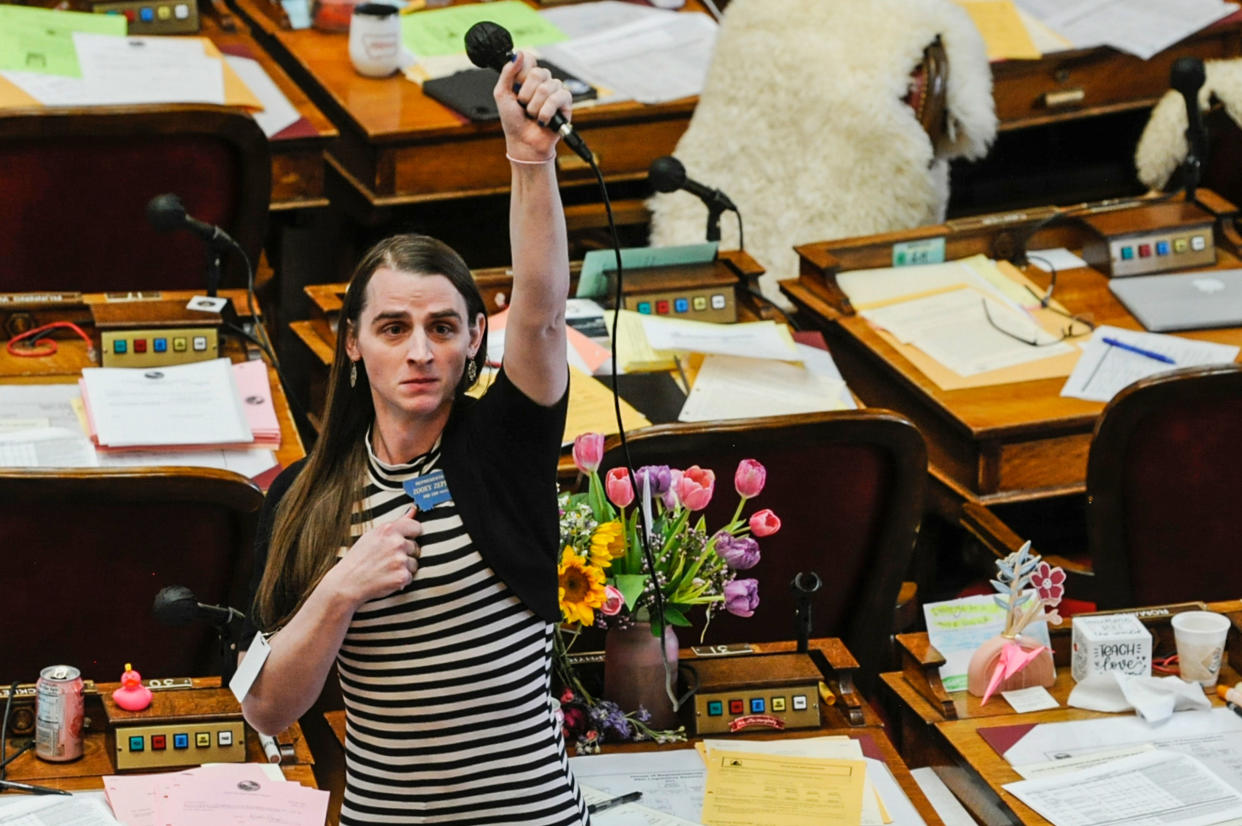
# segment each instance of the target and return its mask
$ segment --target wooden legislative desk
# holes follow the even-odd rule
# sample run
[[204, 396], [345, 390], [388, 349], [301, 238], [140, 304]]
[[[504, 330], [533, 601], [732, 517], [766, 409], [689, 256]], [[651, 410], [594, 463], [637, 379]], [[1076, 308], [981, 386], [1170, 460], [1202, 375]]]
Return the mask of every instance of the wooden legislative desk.
[[[500, 149], [500, 122], [474, 123], [422, 93], [421, 87], [400, 74], [380, 79], [361, 76], [353, 68], [347, 55], [348, 35], [311, 29], [293, 30], [282, 28], [283, 12], [268, 0], [233, 0], [237, 9], [253, 25], [255, 34], [307, 90], [313, 100], [326, 111], [340, 131], [340, 140], [329, 149], [328, 163], [344, 183], [348, 209], [365, 221], [383, 208], [502, 193], [509, 190], [511, 169]], [[607, 181], [644, 179], [651, 160], [671, 153], [694, 111], [694, 97], [650, 106], [631, 101], [576, 109], [574, 124], [596, 154]], [[558, 174], [564, 188], [595, 182], [592, 171], [570, 149], [558, 148]], [[687, 10], [704, 10], [696, 0], [690, 0]]]
[[[859, 665], [842, 641], [834, 637], [809, 640], [810, 655], [834, 694], [833, 704], [821, 704], [823, 725], [817, 729], [803, 729], [780, 732], [749, 730], [741, 734], [710, 736], [768, 740], [787, 738], [838, 735], [859, 740], [867, 756], [883, 760], [892, 772], [898, 784], [928, 826], [943, 823], [921, 790], [890, 740], [883, 721], [867, 702], [854, 692], [854, 675]], [[602, 753], [629, 753], [692, 747], [694, 738], [686, 742], [659, 745], [649, 741], [616, 744], [605, 743]], [[737, 657], [740, 662], [755, 654], [780, 654], [797, 651], [794, 642], [751, 643], [754, 654]], [[325, 716], [342, 747], [345, 740], [345, 711], [326, 711]], [[699, 658], [691, 648], [683, 648], [678, 655], [680, 664], [692, 664]], [[683, 715], [693, 713], [692, 702], [683, 707]], [[747, 679], [742, 671], [739, 684]]]
[[[965, 691], [946, 693], [940, 683], [937, 671], [943, 659], [922, 633], [898, 635], [903, 670], [881, 674], [881, 698], [895, 726], [894, 734], [901, 753], [911, 767], [930, 766], [981, 823], [1002, 825], [1015, 823], [1048, 826], [1047, 821], [1001, 787], [1023, 778], [978, 734], [981, 728], [1090, 719], [1111, 715], [1066, 706], [1066, 701], [1075, 684], [1070, 671], [1070, 627], [1068, 621], [1051, 632], [1058, 677], [1050, 692], [1062, 708], [1017, 714], [998, 694], [981, 707], [979, 699]], [[1220, 684], [1232, 685], [1242, 678], [1242, 600], [1205, 604], [1186, 604], [1186, 608], [1206, 609], [1229, 615], [1233, 622], [1227, 646], [1227, 662], [1221, 665]], [[1168, 615], [1157, 612], [1155, 618], [1143, 620], [1156, 635], [1152, 656], [1161, 657], [1175, 652]], [[1215, 707], [1224, 704], [1213, 692], [1208, 695]]]
[[[942, 390], [879, 336], [866, 320], [855, 314], [834, 280], [839, 271], [892, 266], [893, 245], [917, 239], [945, 239], [947, 261], [982, 253], [994, 259], [1011, 258], [1021, 237], [1049, 215], [1051, 208], [963, 219], [902, 232], [810, 244], [798, 247], [802, 267], [798, 278], [781, 282], [782, 290], [806, 316], [823, 329], [833, 356], [852, 390], [867, 406], [894, 409], [913, 420], [927, 440], [932, 507], [956, 523], [962, 502], [983, 505], [1023, 502], [1084, 492], [1088, 446], [1102, 403], [1059, 396], [1064, 377], [947, 391]], [[1089, 267], [1059, 271], [1054, 296], [1070, 312], [1091, 315], [1095, 323], [1142, 330], [1136, 319], [1111, 295], [1107, 276]], [[1079, 250], [1088, 236], [1083, 225], [1070, 221], [1047, 225], [1032, 236], [1027, 249], [1063, 247]], [[1218, 268], [1239, 267], [1239, 242], [1231, 220], [1217, 222]], [[1242, 328], [1180, 332], [1184, 337], [1242, 345]], [[1047, 287], [1051, 276], [1033, 265], [1020, 269], [1040, 287]], [[1201, 189], [1199, 195], [1225, 209], [1228, 205]]]
[[[62, 338], [57, 336], [58, 353], [43, 357], [17, 357], [10, 355], [0, 341], [0, 384], [74, 384], [80, 377], [82, 368], [99, 366], [98, 360], [92, 361], [87, 356], [85, 343], [78, 337]], [[268, 375], [272, 396], [281, 430], [281, 444], [275, 451], [278, 462], [283, 468], [305, 456], [305, 450], [286, 397], [274, 367], [268, 364]], [[221, 339], [221, 353], [236, 361], [244, 361], [251, 357], [252, 344], [242, 345], [237, 335], [223, 335]], [[86, 309], [91, 303], [104, 303], [106, 294], [83, 294], [78, 324], [98, 342], [98, 337], [90, 326], [90, 316]], [[230, 298], [239, 312], [244, 313], [246, 305], [245, 291], [240, 289], [221, 289], [218, 295]], [[195, 291], [162, 291], [162, 297], [188, 300]]]
[[[102, 777], [118, 773], [106, 742], [105, 718], [100, 696], [119, 688], [119, 683], [98, 683], [96, 695], [88, 694], [85, 700], [85, 709], [88, 720], [84, 737], [84, 755], [79, 759], [63, 763], [42, 761], [36, 757], [32, 748], [19, 756], [7, 765], [7, 779], [16, 781], [74, 791], [103, 789]], [[296, 723], [275, 738], [282, 754], [281, 769], [286, 779], [317, 789], [312, 767], [315, 761], [299, 727]], [[192, 688], [167, 689], [178, 694], [176, 705], [185, 707], [185, 715], [192, 716], [201, 713], [195, 702], [194, 694], [200, 689], [219, 689], [219, 677], [193, 678]], [[246, 762], [266, 763], [267, 759], [255, 732], [246, 726]], [[24, 738], [9, 736], [6, 756], [14, 754], [23, 743]]]

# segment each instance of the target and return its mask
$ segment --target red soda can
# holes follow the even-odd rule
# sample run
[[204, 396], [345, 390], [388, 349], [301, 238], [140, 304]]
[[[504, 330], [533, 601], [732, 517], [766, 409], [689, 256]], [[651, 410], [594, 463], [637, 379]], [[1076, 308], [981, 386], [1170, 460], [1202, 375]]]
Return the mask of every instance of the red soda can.
[[43, 668], [36, 684], [36, 756], [43, 760], [59, 762], [71, 761], [83, 755], [83, 730], [84, 715], [83, 682], [78, 668], [65, 665], [56, 665]]

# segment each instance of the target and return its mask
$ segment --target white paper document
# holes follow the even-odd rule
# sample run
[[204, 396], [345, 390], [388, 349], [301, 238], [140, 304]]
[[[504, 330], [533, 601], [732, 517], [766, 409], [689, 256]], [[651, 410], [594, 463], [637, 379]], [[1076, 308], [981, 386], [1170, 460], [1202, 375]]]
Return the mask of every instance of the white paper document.
[[[637, 801], [617, 805], [591, 813], [591, 826], [699, 826], [698, 821], [690, 821], [649, 807], [643, 804], [644, 797]], [[580, 783], [584, 799], [588, 806], [604, 803], [618, 796]]]
[[1079, 49], [1105, 45], [1147, 59], [1203, 28], [1237, 10], [1237, 6], [1220, 0], [1018, 0], [1019, 5]]
[[121, 823], [113, 814], [102, 792], [76, 792], [71, 796], [22, 795], [15, 793], [8, 793], [0, 797], [0, 823], [4, 826], [116, 826]]
[[300, 119], [301, 115], [266, 72], [258, 61], [248, 58], [226, 54], [223, 58], [243, 82], [263, 105], [263, 110], [252, 112], [252, 117], [269, 138]]
[[708, 15], [700, 13], [671, 13], [646, 16], [627, 24], [609, 28], [599, 33], [541, 47], [540, 54], [563, 69], [597, 86], [643, 103], [654, 104], [696, 95], [701, 91], [715, 42], [717, 24]]
[[1134, 826], [1207, 826], [1232, 818], [1242, 811], [1242, 794], [1225, 783], [1197, 760], [1185, 754], [1157, 751], [1128, 757], [1068, 774], [1010, 783], [1005, 788], [1056, 826], [1112, 826], [1122, 823]]
[[73, 37], [82, 74], [79, 78], [21, 72], [4, 72], [4, 76], [45, 105], [93, 105], [177, 102], [224, 103], [223, 67], [220, 59], [206, 56], [201, 38], [149, 37], [120, 37], [76, 32]]
[[[1083, 352], [1061, 391], [1062, 396], [1106, 402], [1131, 383], [1155, 374], [1179, 368], [1233, 362], [1240, 352], [1238, 347], [1156, 333], [1141, 332], [1104, 325], [1096, 329], [1090, 339], [1082, 345]], [[1161, 355], [1170, 361], [1161, 361], [1137, 351]]]
[[647, 343], [653, 349], [659, 351], [692, 352], [745, 357], [753, 359], [799, 360], [800, 354], [789, 334], [783, 326], [771, 321], [727, 324], [679, 319], [644, 314], [640, 316]]
[[0, 432], [0, 467], [95, 467], [98, 463], [94, 446], [76, 425], [73, 429], [48, 427]]
[[1219, 707], [1208, 710], [1176, 712], [1164, 722], [1154, 725], [1135, 715], [1121, 715], [1066, 722], [1037, 724], [1002, 755], [1012, 765], [1036, 764], [1151, 743], [1158, 749], [1183, 753], [1198, 758], [1211, 772], [1242, 793], [1242, 718], [1227, 708]]
[[559, 29], [570, 39], [601, 34], [607, 30], [652, 17], [660, 18], [674, 12], [617, 0], [598, 0], [598, 2], [568, 4], [543, 10], [540, 15]]
[[0, 385], [0, 420], [40, 420], [42, 425], [81, 431], [79, 421], [73, 409], [73, 401], [81, 396], [77, 383], [60, 384]]
[[86, 398], [100, 446], [115, 447], [175, 445], [235, 444], [253, 441], [235, 384], [230, 360], [222, 358], [209, 361], [154, 368], [87, 368], [82, 371]]
[[771, 360], [715, 355], [705, 358], [680, 412], [679, 420], [685, 422], [786, 415], [843, 409], [842, 396], [848, 394], [844, 382], [815, 373], [801, 365]]
[[918, 348], [947, 368], [964, 377], [1073, 352], [1073, 345], [1059, 341], [1018, 308], [976, 289], [963, 288], [863, 311], [859, 314], [904, 343]]
[[615, 797], [637, 789], [643, 791], [642, 806], [673, 815], [693, 823], [700, 823], [706, 776], [706, 770], [698, 754], [692, 749], [674, 749], [668, 751], [622, 754], [605, 754], [571, 757], [570, 764], [577, 781]]

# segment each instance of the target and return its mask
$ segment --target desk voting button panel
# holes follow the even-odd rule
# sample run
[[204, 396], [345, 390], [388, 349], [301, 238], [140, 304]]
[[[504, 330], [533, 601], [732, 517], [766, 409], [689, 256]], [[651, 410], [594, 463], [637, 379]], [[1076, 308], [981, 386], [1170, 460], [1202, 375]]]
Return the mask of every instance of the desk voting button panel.
[[107, 735], [109, 750], [114, 755], [116, 771], [161, 769], [197, 765], [209, 762], [246, 762], [245, 728], [239, 704], [228, 689], [188, 687], [154, 691], [151, 705], [143, 711], [131, 712], [119, 708], [108, 694], [101, 695], [107, 720]]
[[1213, 233], [1214, 217], [1193, 204], [1171, 202], [1138, 209], [1126, 209], [1086, 216], [1083, 221], [1095, 231], [1096, 236], [1083, 245], [1083, 257], [1092, 267], [1113, 277], [1141, 275], [1214, 265], [1217, 261]]
[[739, 732], [744, 730], [817, 728], [822, 724], [818, 687], [824, 677], [807, 654], [781, 653], [693, 660], [701, 684], [694, 698], [694, 732], [696, 736]]
[[128, 35], [184, 34], [198, 32], [200, 28], [197, 0], [117, 0], [108, 2], [91, 2], [92, 12], [124, 15], [128, 22]]

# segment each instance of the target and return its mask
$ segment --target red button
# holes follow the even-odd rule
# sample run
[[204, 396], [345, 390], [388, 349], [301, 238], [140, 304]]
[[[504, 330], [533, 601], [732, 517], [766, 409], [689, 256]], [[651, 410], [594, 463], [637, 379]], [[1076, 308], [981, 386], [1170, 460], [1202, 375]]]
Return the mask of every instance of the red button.
[[133, 349], [135, 353], [144, 353], [147, 349], [147, 341], [144, 339], [135, 339], [133, 343]]
[[744, 702], [740, 699], [733, 699], [729, 701], [729, 709], [730, 713], [736, 715], [744, 713]]
[[670, 304], [668, 300], [658, 300], [656, 306], [657, 314], [668, 314], [670, 311]]
[[164, 750], [166, 747], [166, 735], [152, 735], [150, 741], [152, 750]]
[[1138, 248], [1139, 256], [1142, 258], [1151, 257], [1151, 244], [1141, 244]]

